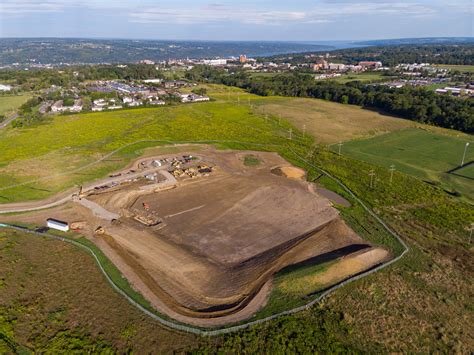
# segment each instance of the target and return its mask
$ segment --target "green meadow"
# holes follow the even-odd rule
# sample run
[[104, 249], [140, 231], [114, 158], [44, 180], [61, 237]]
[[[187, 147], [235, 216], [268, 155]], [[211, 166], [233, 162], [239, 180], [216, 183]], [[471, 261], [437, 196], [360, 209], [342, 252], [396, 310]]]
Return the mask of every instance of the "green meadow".
[[474, 65], [449, 65], [442, 64], [438, 65], [434, 65], [439, 68], [449, 69], [453, 71], [465, 72], [472, 73], [474, 72]]
[[18, 95], [16, 96], [0, 96], [0, 115], [2, 115], [7, 114], [16, 110], [31, 97], [28, 95]]
[[[55, 116], [52, 121], [31, 127], [18, 129], [9, 128], [0, 132], [0, 203], [43, 198], [54, 193], [106, 175], [110, 172], [121, 167], [147, 147], [165, 144], [169, 141], [236, 141], [263, 144], [281, 144], [285, 139], [284, 134], [278, 131], [290, 126], [283, 124], [277, 127], [270, 122], [266, 122], [261, 116], [254, 114], [248, 105], [238, 105], [221, 101], [200, 104], [177, 105], [158, 108], [149, 108], [59, 116]], [[93, 163], [118, 148], [117, 154], [96, 164]], [[140, 142], [128, 147], [126, 146], [136, 142]]]
[[[474, 200], [474, 192], [473, 181], [469, 177], [472, 167], [459, 170], [457, 175], [446, 173], [460, 165], [466, 143], [470, 142], [466, 155], [465, 162], [473, 161], [474, 157], [474, 140], [468, 136], [457, 137], [449, 136], [414, 128], [409, 128], [363, 140], [355, 140], [343, 143], [342, 153], [347, 156], [373, 164], [389, 168], [393, 164], [397, 170], [439, 185], [445, 189], [457, 191], [470, 200]], [[333, 145], [331, 150], [336, 151], [339, 146]]]

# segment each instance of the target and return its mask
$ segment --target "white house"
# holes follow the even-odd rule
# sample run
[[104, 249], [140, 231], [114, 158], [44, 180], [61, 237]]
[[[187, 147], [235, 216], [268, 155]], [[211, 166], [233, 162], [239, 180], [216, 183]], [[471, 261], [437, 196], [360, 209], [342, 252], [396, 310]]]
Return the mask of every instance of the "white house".
[[161, 83], [162, 81], [162, 79], [147, 79], [142, 82], [146, 83]]
[[165, 101], [161, 100], [154, 100], [150, 99], [149, 102], [150, 105], [165, 105]]
[[201, 96], [193, 93], [189, 94], [180, 94], [181, 100], [182, 103], [195, 102], [209, 101], [210, 100], [209, 97], [205, 96]]
[[208, 65], [214, 66], [225, 65], [227, 64], [227, 60], [225, 59], [204, 59], [202, 62], [203, 64]]
[[78, 112], [82, 111], [83, 107], [83, 103], [82, 99], [76, 99], [74, 102], [73, 106], [69, 107], [66, 107], [66, 111], [73, 112]]
[[55, 113], [60, 112], [79, 112], [81, 111], [83, 107], [83, 103], [81, 99], [76, 99], [73, 105], [71, 106], [64, 106], [63, 104], [63, 100], [59, 100], [54, 103], [51, 107], [51, 112]]
[[0, 84], [0, 91], [9, 91], [11, 90], [11, 86], [2, 84]]
[[51, 107], [51, 112], [55, 113], [64, 111], [63, 110], [63, 101], [61, 100], [57, 100]]

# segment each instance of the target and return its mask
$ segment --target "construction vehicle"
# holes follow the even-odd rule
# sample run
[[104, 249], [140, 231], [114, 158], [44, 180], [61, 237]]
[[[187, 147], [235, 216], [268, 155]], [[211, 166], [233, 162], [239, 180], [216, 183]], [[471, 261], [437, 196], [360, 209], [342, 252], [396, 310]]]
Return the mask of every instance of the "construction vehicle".
[[99, 226], [95, 229], [94, 233], [98, 235], [103, 235], [105, 233], [105, 229], [101, 226]]

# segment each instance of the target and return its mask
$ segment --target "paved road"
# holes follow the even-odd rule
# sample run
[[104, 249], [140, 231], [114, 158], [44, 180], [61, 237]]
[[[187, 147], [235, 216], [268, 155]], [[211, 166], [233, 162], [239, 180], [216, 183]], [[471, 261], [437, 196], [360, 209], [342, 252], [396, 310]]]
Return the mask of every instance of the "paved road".
[[0, 129], [2, 129], [9, 125], [11, 122], [17, 118], [18, 118], [18, 114], [16, 112], [14, 115], [6, 119], [1, 123], [0, 124]]

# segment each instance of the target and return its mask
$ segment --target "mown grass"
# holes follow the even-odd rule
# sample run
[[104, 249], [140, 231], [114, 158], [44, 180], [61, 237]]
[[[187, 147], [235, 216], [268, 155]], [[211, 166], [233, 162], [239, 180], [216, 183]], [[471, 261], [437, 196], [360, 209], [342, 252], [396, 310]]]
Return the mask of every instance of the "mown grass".
[[32, 96], [25, 94], [23, 95], [22, 95], [0, 96], [0, 115], [3, 115], [8, 114], [15, 111], [16, 110]]
[[474, 72], [474, 65], [452, 65], [444, 64], [441, 64], [433, 66], [440, 68], [449, 69], [453, 71], [466, 72], [470, 73]]
[[[393, 164], [397, 170], [438, 184], [445, 189], [458, 191], [469, 200], [474, 200], [474, 190], [471, 179], [464, 177], [446, 173], [450, 170], [460, 165], [466, 142], [470, 142], [471, 147], [474, 141], [469, 137], [460, 138], [442, 135], [418, 129], [405, 129], [365, 140], [357, 140], [344, 143], [342, 150], [344, 155], [388, 168]], [[465, 163], [474, 159], [474, 149], [468, 149], [466, 154]], [[337, 146], [333, 146], [332, 150], [338, 150]]]
[[325, 80], [329, 80], [344, 84], [349, 82], [356, 81], [366, 82], [377, 81], [382, 81], [380, 80], [387, 81], [392, 80], [396, 77], [384, 76], [382, 72], [365, 72], [361, 73], [352, 73], [344, 74], [338, 77]]

